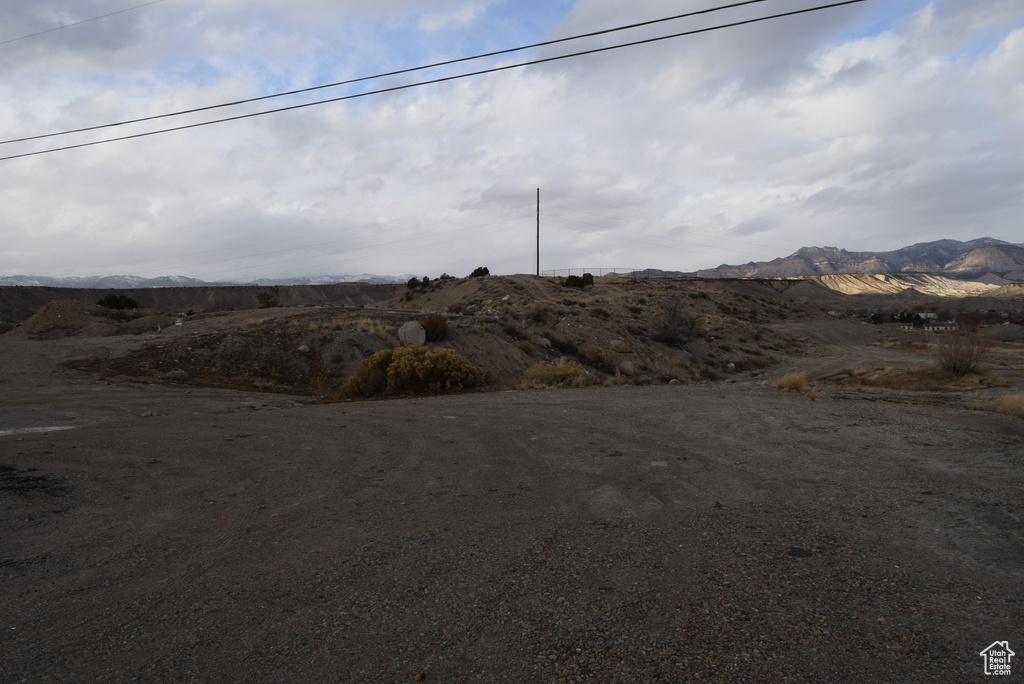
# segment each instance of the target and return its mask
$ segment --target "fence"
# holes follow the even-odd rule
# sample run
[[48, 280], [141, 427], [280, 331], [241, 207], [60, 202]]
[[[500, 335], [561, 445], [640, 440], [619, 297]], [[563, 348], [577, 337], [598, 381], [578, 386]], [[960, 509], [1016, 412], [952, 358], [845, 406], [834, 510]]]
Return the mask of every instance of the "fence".
[[[577, 275], [581, 276], [585, 273], [589, 273], [597, 277], [607, 276], [612, 277], [618, 276], [623, 277], [639, 278], [650, 277], [649, 275], [645, 276], [645, 269], [625, 268], [571, 268], [569, 269], [558, 269], [541, 271], [541, 277], [562, 277], [570, 275]], [[646, 272], [650, 273], [650, 268]]]

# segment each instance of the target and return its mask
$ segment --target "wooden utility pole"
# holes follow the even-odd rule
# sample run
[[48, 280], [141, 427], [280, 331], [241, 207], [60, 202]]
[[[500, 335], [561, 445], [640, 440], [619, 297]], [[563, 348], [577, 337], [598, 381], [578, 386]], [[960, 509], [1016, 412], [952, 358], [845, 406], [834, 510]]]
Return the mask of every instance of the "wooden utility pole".
[[537, 205], [536, 209], [537, 247], [536, 265], [537, 275], [540, 276], [540, 189], [537, 187]]

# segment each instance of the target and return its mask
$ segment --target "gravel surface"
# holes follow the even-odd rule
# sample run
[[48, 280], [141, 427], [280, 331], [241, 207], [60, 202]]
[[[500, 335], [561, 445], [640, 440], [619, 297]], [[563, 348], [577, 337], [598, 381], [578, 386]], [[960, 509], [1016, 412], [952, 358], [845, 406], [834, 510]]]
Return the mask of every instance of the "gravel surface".
[[41, 682], [684, 682], [961, 682], [983, 680], [981, 650], [997, 639], [1024, 647], [1024, 535], [1020, 529], [1024, 420], [958, 407], [883, 402], [825, 389], [817, 400], [755, 384], [538, 390], [379, 402], [307, 405], [280, 395], [108, 383], [56, 368], [52, 361], [75, 353], [79, 343], [0, 340], [0, 682]]

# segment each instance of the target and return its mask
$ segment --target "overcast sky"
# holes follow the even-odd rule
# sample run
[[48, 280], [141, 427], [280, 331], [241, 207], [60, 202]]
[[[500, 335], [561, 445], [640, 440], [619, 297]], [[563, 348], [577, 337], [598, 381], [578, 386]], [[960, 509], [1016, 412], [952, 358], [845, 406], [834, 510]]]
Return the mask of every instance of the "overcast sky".
[[[804, 244], [880, 251], [942, 238], [1024, 240], [1024, 2], [1017, 0], [869, 0], [859, 4], [388, 93], [147, 137], [0, 161], [0, 275], [177, 275], [235, 281], [322, 274], [463, 275], [484, 264], [494, 273], [531, 273], [536, 269], [536, 192], [541, 196], [541, 269], [656, 268], [684, 271], [786, 256]], [[162, 0], [139, 8], [146, 0], [35, 0], [0, 3], [0, 138], [6, 140], [124, 121], [389, 72], [714, 7], [712, 0], [375, 0]], [[359, 93], [824, 4], [824, 0], [768, 0], [754, 5], [467, 63], [199, 113], [2, 146], [3, 157]]]

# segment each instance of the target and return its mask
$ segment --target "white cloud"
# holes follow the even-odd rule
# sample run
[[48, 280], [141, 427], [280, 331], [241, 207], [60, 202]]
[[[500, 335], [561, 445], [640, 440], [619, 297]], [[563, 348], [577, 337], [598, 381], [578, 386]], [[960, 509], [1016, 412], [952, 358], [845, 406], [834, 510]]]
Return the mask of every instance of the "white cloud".
[[[927, 239], [991, 236], [1018, 241], [1024, 165], [1019, 159], [1024, 99], [1024, 9], [1019, 2], [992, 0], [984, 6], [947, 2], [886, 5], [893, 21], [863, 5], [396, 93], [0, 164], [0, 273], [64, 273], [125, 272], [226, 278], [349, 272], [460, 274], [485, 264], [494, 272], [533, 271], [535, 188], [542, 187], [542, 267], [653, 267], [682, 270], [782, 256], [802, 244], [834, 244], [854, 249], [888, 249]], [[89, 24], [0, 47], [0, 124], [7, 137], [105, 122], [224, 101], [428, 62], [443, 54], [468, 55], [481, 45], [510, 46], [504, 35], [527, 35], [531, 3], [384, 0], [378, 3], [194, 1], [153, 5], [107, 27]], [[579, 0], [548, 35], [559, 36], [660, 16], [665, 4]], [[0, 24], [24, 33], [39, 29], [47, 2], [0, 9]], [[248, 112], [356, 91], [363, 85], [243, 107]], [[147, 129], [142, 125], [50, 141], [55, 144]], [[0, 146], [2, 154], [39, 148], [38, 143]], [[102, 14], [103, 3], [82, 3], [75, 12]], [[797, 0], [785, 0], [770, 11], [801, 6]], [[203, 118], [190, 116], [169, 120], [176, 126]], [[390, 78], [394, 85], [426, 75]]]

